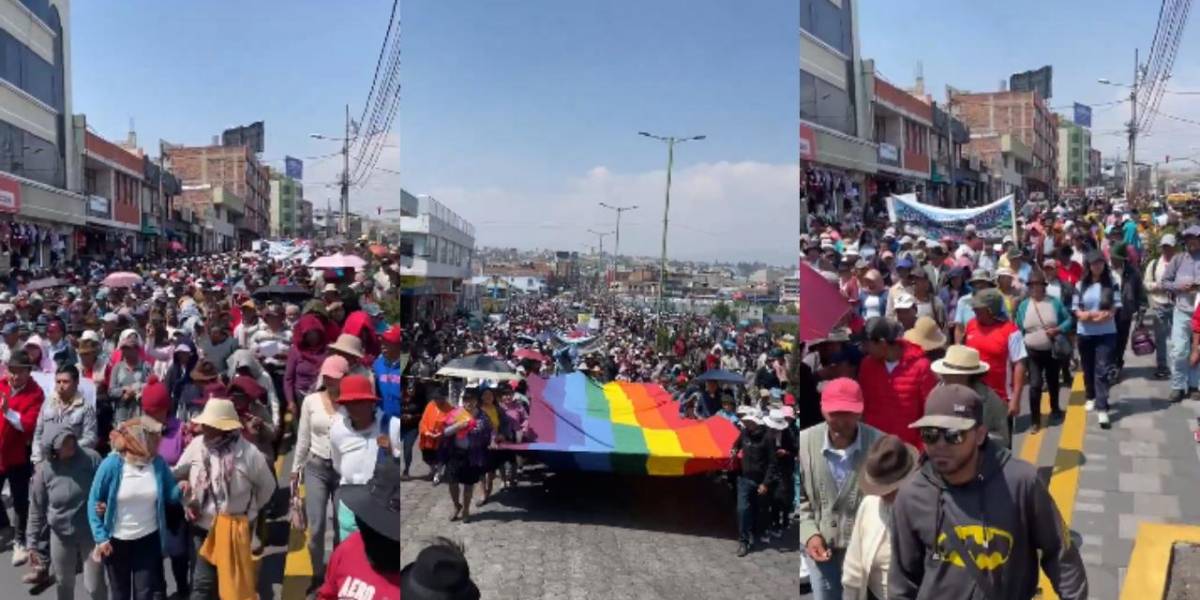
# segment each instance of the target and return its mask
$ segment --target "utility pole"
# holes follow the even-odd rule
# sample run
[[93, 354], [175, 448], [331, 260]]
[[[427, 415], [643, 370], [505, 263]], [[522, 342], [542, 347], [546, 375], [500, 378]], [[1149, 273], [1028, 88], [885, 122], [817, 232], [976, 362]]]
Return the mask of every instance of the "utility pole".
[[350, 124], [349, 107], [346, 103], [345, 110], [345, 135], [343, 139], [343, 174], [341, 184], [341, 206], [342, 212], [341, 227], [341, 231], [348, 241], [349, 235], [349, 158], [348, 158], [350, 134]]
[[956, 157], [954, 151], [953, 126], [953, 95], [948, 85], [947, 90], [946, 128], [948, 145], [947, 172], [947, 177], [949, 181], [947, 199], [948, 207], [957, 208], [957, 185], [955, 179], [955, 166]]
[[659, 321], [661, 322], [664, 303], [667, 267], [667, 240], [671, 182], [673, 163], [673, 149], [675, 144], [689, 141], [706, 139], [706, 135], [700, 135], [683, 138], [678, 138], [674, 136], [661, 136], [642, 131], [638, 134], [664, 142], [668, 145], [668, 155], [662, 237], [660, 274], [657, 301], [657, 313]]
[[1131, 116], [1128, 131], [1128, 140], [1129, 150], [1127, 161], [1125, 201], [1132, 206], [1136, 189], [1135, 157], [1137, 129], [1137, 107], [1139, 83], [1139, 75], [1140, 67], [1138, 61], [1138, 52], [1135, 48], [1135, 63], [1134, 76], [1130, 94]]

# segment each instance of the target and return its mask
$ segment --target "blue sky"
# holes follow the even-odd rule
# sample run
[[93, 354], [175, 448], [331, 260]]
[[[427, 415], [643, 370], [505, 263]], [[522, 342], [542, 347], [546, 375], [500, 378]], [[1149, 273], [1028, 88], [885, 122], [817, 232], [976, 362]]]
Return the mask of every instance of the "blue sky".
[[411, 0], [404, 3], [404, 64], [401, 112], [403, 186], [413, 193], [433, 195], [477, 225], [480, 244], [583, 250], [596, 239], [585, 230], [611, 228], [612, 214], [595, 206], [597, 201], [642, 206], [622, 219], [622, 253], [657, 254], [659, 239], [666, 147], [637, 136], [638, 130], [677, 135], [707, 134], [708, 140], [678, 146], [672, 201], [671, 255], [690, 258], [761, 258], [782, 264], [795, 260], [798, 84], [798, 4], [773, 0], [617, 0], [564, 2], [556, 0], [479, 0], [471, 3]]
[[[1099, 77], [1122, 83], [1132, 82], [1135, 47], [1140, 49], [1144, 61], [1154, 33], [1160, 3], [1149, 0], [1076, 0], [1069, 2], [1014, 0], [1002, 2], [966, 2], [959, 0], [928, 0], [918, 3], [860, 0], [860, 38], [863, 57], [876, 59], [877, 68], [892, 83], [911, 87], [918, 62], [922, 60], [927, 92], [943, 102], [946, 84], [974, 91], [995, 90], [1007, 75], [1049, 64], [1054, 67], [1052, 107], [1068, 107], [1075, 101], [1094, 105], [1128, 96], [1127, 89], [1096, 83]], [[1139, 140], [1138, 161], [1162, 161], [1167, 154], [1200, 156], [1200, 126], [1158, 117], [1146, 138]], [[1168, 90], [1200, 91], [1200, 45], [1199, 14], [1192, 14], [1181, 44]], [[1126, 137], [1118, 132], [1129, 117], [1129, 103], [1095, 107], [1093, 117], [1093, 143], [1105, 156], [1126, 155]], [[1160, 112], [1200, 121], [1200, 106], [1195, 97], [1166, 94], [1159, 107]]]
[[[196, 145], [210, 143], [212, 136], [231, 126], [264, 120], [267, 138], [264, 159], [281, 159], [286, 154], [302, 157], [324, 155], [340, 149], [334, 143], [308, 139], [309, 132], [342, 135], [344, 105], [350, 103], [352, 116], [359, 114], [368, 91], [392, 3], [386, 0], [356, 0], [344, 4], [315, 0], [161, 2], [157, 0], [81, 1], [71, 4], [74, 112], [86, 114], [91, 128], [112, 141], [124, 139], [133, 117], [141, 146], [156, 156], [158, 139]], [[326, 198], [337, 198], [337, 189], [320, 183], [336, 181], [341, 158], [306, 161], [306, 196], [322, 209]], [[373, 208], [381, 202], [398, 203], [398, 177], [378, 172], [363, 190], [352, 190], [352, 208]], [[378, 166], [393, 169], [399, 167], [399, 149], [385, 149]], [[282, 160], [270, 164], [282, 168]]]

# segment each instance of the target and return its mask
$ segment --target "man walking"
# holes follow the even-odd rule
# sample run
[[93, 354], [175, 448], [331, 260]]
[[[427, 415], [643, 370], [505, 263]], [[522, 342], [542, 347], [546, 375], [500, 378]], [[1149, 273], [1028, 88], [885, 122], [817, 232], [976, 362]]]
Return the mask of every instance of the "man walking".
[[1161, 285], [1164, 273], [1176, 254], [1176, 236], [1169, 233], [1161, 237], [1159, 243], [1161, 254], [1147, 265], [1143, 282], [1149, 297], [1149, 306], [1151, 315], [1154, 321], [1154, 329], [1156, 348], [1156, 369], [1153, 376], [1160, 380], [1169, 378], [1171, 372], [1168, 366], [1168, 342], [1172, 327], [1172, 319], [1175, 309], [1171, 296]]
[[983, 402], [977, 393], [961, 384], [940, 385], [928, 398], [923, 417], [910, 425], [919, 431], [925, 447], [921, 470], [901, 488], [893, 506], [892, 559], [889, 575], [889, 595], [892, 600], [924, 598], [999, 598], [1029, 600], [1037, 593], [1039, 563], [1062, 600], [1082, 600], [1088, 597], [1086, 574], [1077, 548], [1045, 484], [1039, 478], [1035, 466], [1013, 457], [1009, 451], [990, 439], [982, 422]]
[[1184, 230], [1183, 235], [1186, 251], [1175, 255], [1166, 267], [1161, 280], [1160, 288], [1171, 294], [1174, 300], [1170, 341], [1171, 369], [1171, 392], [1169, 399], [1173, 402], [1180, 402], [1200, 385], [1200, 368], [1190, 366], [1189, 360], [1191, 352], [1191, 320], [1196, 304], [1196, 293], [1200, 288], [1200, 226], [1193, 225]]
[[731, 449], [733, 457], [740, 460], [741, 469], [736, 482], [739, 543], [736, 556], [744, 557], [752, 547], [756, 532], [763, 529], [766, 522], [765, 511], [759, 509], [765, 506], [766, 496], [778, 479], [774, 436], [767, 436], [764, 421], [760, 412], [755, 410], [740, 419], [744, 428]]
[[813, 596], [818, 600], [840, 600], [842, 596], [842, 567], [858, 507], [862, 497], [858, 482], [860, 466], [869, 448], [883, 433], [861, 421], [864, 403], [862, 391], [857, 382], [848, 378], [838, 378], [826, 384], [822, 392], [821, 409], [826, 421], [802, 431], [799, 438], [799, 467], [801, 474], [799, 513], [800, 540], [805, 548], [804, 562], [809, 574]]

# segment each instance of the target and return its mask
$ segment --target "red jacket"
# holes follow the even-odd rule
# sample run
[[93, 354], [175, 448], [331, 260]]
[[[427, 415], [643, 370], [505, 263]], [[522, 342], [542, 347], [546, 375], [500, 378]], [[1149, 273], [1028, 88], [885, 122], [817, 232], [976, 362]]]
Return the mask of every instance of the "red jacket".
[[905, 348], [898, 365], [889, 374], [883, 361], [871, 356], [864, 357], [859, 368], [858, 381], [862, 387], [864, 398], [863, 422], [884, 432], [895, 435], [918, 449], [923, 449], [918, 431], [908, 427], [923, 416], [925, 399], [937, 384], [937, 379], [931, 369], [931, 364], [920, 347], [905, 340], [900, 340]]
[[11, 468], [28, 464], [30, 460], [30, 447], [40, 411], [44, 400], [44, 394], [39, 385], [31, 379], [19, 393], [13, 393], [9, 379], [0, 380], [0, 397], [8, 398], [8, 408], [18, 414], [21, 428], [14, 426], [5, 415], [0, 415], [0, 473]]

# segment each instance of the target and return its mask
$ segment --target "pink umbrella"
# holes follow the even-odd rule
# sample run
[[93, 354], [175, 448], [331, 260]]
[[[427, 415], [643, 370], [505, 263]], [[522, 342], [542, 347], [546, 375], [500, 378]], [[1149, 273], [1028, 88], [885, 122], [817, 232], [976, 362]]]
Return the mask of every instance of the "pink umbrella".
[[175, 252], [182, 252], [186, 250], [185, 246], [181, 242], [177, 240], [172, 240], [169, 245], [170, 249]]
[[366, 265], [366, 261], [357, 256], [339, 253], [321, 257], [309, 264], [309, 267], [315, 268], [332, 269], [359, 269]]
[[113, 288], [131, 287], [143, 283], [143, 278], [135, 273], [127, 272], [116, 272], [106, 276], [102, 283], [105, 286]]
[[530, 349], [525, 348], [517, 350], [513, 356], [519, 360], [532, 360], [540, 362], [548, 362], [549, 359], [537, 351]]

